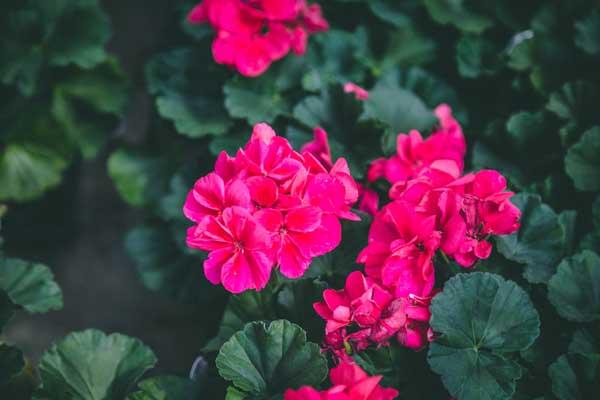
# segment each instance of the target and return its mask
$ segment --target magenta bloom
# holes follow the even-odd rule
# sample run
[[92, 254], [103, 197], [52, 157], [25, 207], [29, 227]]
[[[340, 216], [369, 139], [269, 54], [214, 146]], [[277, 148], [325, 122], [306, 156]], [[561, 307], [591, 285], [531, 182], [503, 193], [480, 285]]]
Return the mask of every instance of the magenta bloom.
[[227, 290], [236, 293], [250, 289], [260, 290], [266, 285], [272, 269], [279, 267], [283, 275], [289, 278], [300, 278], [309, 267], [313, 258], [328, 253], [338, 246], [341, 240], [341, 226], [339, 218], [358, 219], [351, 209], [358, 197], [358, 186], [351, 176], [346, 162], [342, 157], [328, 167], [308, 152], [302, 155], [294, 150], [286, 139], [278, 136], [268, 124], [256, 124], [247, 144], [232, 158], [223, 151], [217, 158], [214, 171], [199, 179], [189, 193], [183, 208], [185, 216], [196, 224], [187, 231], [188, 246], [210, 252], [204, 264], [205, 273], [210, 282], [223, 285]]
[[302, 146], [301, 151], [303, 153], [309, 153], [313, 155], [326, 169], [331, 169], [332, 165], [332, 159], [330, 147], [328, 140], [327, 132], [321, 127], [316, 127], [313, 132], [314, 136], [313, 141], [307, 143]]
[[369, 92], [363, 88], [351, 82], [348, 82], [344, 84], [343, 89], [345, 93], [349, 93], [354, 94], [354, 95], [356, 99], [361, 101], [368, 100], [369, 96]]
[[320, 392], [310, 387], [303, 387], [297, 390], [287, 390], [284, 394], [284, 400], [394, 400], [398, 395], [398, 391], [394, 389], [380, 386], [381, 376], [370, 376], [357, 365], [352, 362], [341, 362], [337, 367], [330, 369], [330, 379], [332, 387], [326, 390]]
[[270, 234], [255, 219], [248, 210], [238, 206], [233, 206], [224, 210], [221, 216], [204, 218], [198, 225], [189, 229], [187, 243], [191, 247], [211, 252], [204, 264], [205, 275], [210, 282], [214, 284], [222, 283], [227, 290], [233, 293], [238, 293], [250, 289], [260, 290], [265, 287], [269, 279], [274, 262], [272, 255]]
[[328, 30], [328, 23], [322, 16], [319, 4], [308, 5], [305, 0], [204, 0], [189, 11], [188, 21], [193, 24], [208, 23], [214, 28], [217, 34], [212, 46], [213, 57], [217, 63], [235, 67], [243, 76], [256, 77], [266, 71], [273, 61], [281, 59], [291, 51], [298, 55], [305, 54], [309, 34]]

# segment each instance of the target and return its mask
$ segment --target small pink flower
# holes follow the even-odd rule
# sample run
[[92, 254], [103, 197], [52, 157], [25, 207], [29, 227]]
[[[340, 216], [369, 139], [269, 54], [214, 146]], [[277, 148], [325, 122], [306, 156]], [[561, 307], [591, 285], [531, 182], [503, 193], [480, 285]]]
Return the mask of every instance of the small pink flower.
[[354, 94], [355, 98], [358, 100], [365, 101], [363, 100], [368, 100], [369, 96], [369, 92], [363, 88], [351, 82], [348, 82], [344, 84], [343, 89], [345, 93], [350, 93]]
[[379, 198], [378, 194], [374, 190], [367, 188], [361, 188], [359, 200], [358, 209], [371, 215], [374, 216], [377, 214], [379, 205]]
[[188, 230], [187, 244], [191, 247], [210, 252], [204, 263], [204, 269], [207, 279], [214, 284], [222, 283], [227, 290], [233, 293], [238, 293], [250, 289], [260, 290], [266, 286], [274, 263], [270, 248], [271, 244], [270, 234], [253, 217], [248, 210], [234, 205], [224, 210], [221, 216], [204, 218], [198, 225]]

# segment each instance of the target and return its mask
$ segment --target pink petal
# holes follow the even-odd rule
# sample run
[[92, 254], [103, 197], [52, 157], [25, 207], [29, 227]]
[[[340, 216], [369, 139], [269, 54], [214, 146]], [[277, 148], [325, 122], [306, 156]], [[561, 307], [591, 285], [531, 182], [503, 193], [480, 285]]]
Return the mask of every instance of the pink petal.
[[277, 201], [279, 193], [276, 183], [271, 178], [260, 176], [255, 176], [247, 179], [246, 181], [252, 200], [262, 207], [271, 207]]
[[285, 216], [285, 225], [288, 230], [298, 232], [311, 232], [318, 228], [321, 224], [322, 211], [318, 207], [310, 206], [306, 206], [304, 207], [299, 207], [288, 211]]

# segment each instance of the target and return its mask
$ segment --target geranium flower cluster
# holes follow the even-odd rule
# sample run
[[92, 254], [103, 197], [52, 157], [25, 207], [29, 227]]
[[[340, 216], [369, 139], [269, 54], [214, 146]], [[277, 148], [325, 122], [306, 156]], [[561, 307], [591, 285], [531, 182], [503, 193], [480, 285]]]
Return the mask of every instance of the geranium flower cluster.
[[447, 105], [441, 105], [435, 110], [440, 126], [425, 140], [417, 130], [397, 136], [397, 153], [391, 157], [378, 159], [371, 164], [367, 175], [370, 182], [384, 177], [391, 185], [389, 196], [392, 201], [376, 212], [369, 232], [368, 245], [359, 254], [357, 262], [364, 265], [366, 277], [360, 272], [354, 272], [347, 277], [344, 289], [337, 291], [329, 289], [323, 293], [324, 302], [314, 304], [315, 311], [326, 321], [326, 334], [325, 347], [342, 359], [347, 359], [347, 345], [357, 352], [372, 344], [379, 346], [388, 344], [390, 338], [395, 337], [400, 344], [415, 349], [420, 349], [434, 336], [428, 326], [430, 301], [435, 294], [435, 280], [434, 255], [441, 253], [464, 267], [472, 267], [477, 260], [489, 257], [492, 247], [489, 238], [494, 235], [511, 234], [519, 228], [520, 210], [509, 201], [513, 193], [506, 190], [506, 179], [496, 171], [488, 170], [463, 175], [466, 145], [462, 130]]
[[232, 66], [245, 76], [254, 77], [266, 71], [273, 61], [279, 60], [292, 51], [297, 55], [303, 55], [306, 51], [309, 34], [328, 30], [329, 26], [322, 14], [319, 4], [307, 4], [306, 0], [204, 0], [189, 11], [188, 20], [192, 24], [209, 23], [215, 30], [217, 35], [212, 44], [213, 57], [217, 63]]
[[208, 280], [214, 284], [222, 284], [229, 292], [238, 293], [250, 289], [260, 290], [266, 286], [273, 268], [278, 266], [281, 273], [288, 278], [298, 278], [304, 274], [313, 258], [332, 251], [341, 242], [340, 218], [354, 220], [360, 219], [349, 210], [358, 199], [358, 187], [351, 175], [346, 161], [342, 157], [332, 164], [330, 158], [325, 164], [308, 152], [297, 153], [286, 139], [277, 135], [268, 124], [257, 124], [254, 128], [250, 140], [233, 158], [223, 151], [216, 161], [214, 171], [198, 180], [188, 195], [183, 208], [185, 216], [196, 224], [187, 231], [187, 246], [210, 252], [204, 263], [204, 271]]
[[392, 388], [384, 388], [379, 384], [383, 376], [368, 376], [365, 371], [355, 364], [347, 362], [343, 362], [330, 370], [330, 380], [333, 386], [327, 390], [319, 391], [309, 386], [305, 386], [297, 390], [287, 390], [284, 394], [284, 400], [394, 400], [398, 395], [398, 391]]

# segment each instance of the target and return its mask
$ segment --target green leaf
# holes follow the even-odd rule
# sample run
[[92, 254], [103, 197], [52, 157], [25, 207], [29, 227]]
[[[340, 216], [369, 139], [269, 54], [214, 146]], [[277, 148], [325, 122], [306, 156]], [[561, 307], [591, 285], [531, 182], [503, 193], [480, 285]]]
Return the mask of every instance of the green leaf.
[[323, 321], [315, 312], [313, 308], [313, 303], [321, 301], [323, 292], [327, 287], [326, 283], [320, 280], [302, 279], [286, 283], [277, 295], [277, 315], [290, 321], [299, 324], [305, 329], [311, 340], [316, 341], [320, 341], [322, 337], [323, 327]]
[[600, 53], [600, 9], [596, 9], [584, 18], [575, 22], [575, 28], [576, 32], [575, 37], [575, 44], [586, 52], [591, 55], [596, 55]]
[[593, 398], [600, 390], [600, 375], [598, 374], [600, 366], [600, 354], [583, 355], [581, 354], [567, 354], [559, 357], [548, 369], [548, 373], [552, 381], [552, 392], [557, 396], [559, 400], [575, 400], [589, 398]]
[[128, 232], [125, 239], [125, 247], [128, 254], [135, 262], [137, 271], [144, 285], [151, 290], [157, 291], [180, 302], [196, 304], [216, 296], [216, 292], [212, 285], [207, 281], [203, 274], [202, 264], [204, 257], [192, 256], [184, 253], [174, 241], [168, 230], [150, 226], [139, 226]]
[[146, 79], [150, 93], [156, 95], [156, 105], [161, 116], [172, 121], [177, 131], [182, 134], [192, 138], [199, 138], [210, 134], [215, 135], [222, 135], [230, 128], [233, 123], [226, 111], [223, 104], [222, 87], [225, 77], [221, 67], [215, 64], [209, 53], [203, 50], [181, 48], [156, 55], [146, 66]]
[[579, 141], [569, 148], [565, 157], [565, 169], [567, 174], [571, 177], [576, 188], [582, 191], [596, 191], [600, 190], [600, 126], [595, 126], [584, 133]]
[[62, 178], [62, 171], [67, 167], [67, 162], [61, 152], [43, 144], [33, 141], [29, 142], [21, 142], [9, 143], [4, 149], [0, 150], [0, 200], [28, 201], [40, 196], [49, 189], [59, 184]]
[[120, 148], [116, 150], [109, 156], [107, 164], [108, 172], [123, 200], [129, 204], [136, 207], [146, 206], [158, 201], [164, 189], [167, 185], [167, 179], [166, 172], [167, 163], [165, 159], [149, 155], [142, 152]]
[[191, 380], [175, 376], [159, 376], [143, 380], [143, 381], [138, 384], [140, 390], [133, 393], [128, 397], [128, 400], [185, 400], [195, 398], [194, 396], [197, 396], [196, 389], [192, 381]]
[[465, 35], [457, 42], [456, 53], [456, 57], [458, 68], [460, 75], [466, 78], [477, 78], [483, 76], [496, 74], [502, 67], [502, 63], [500, 59], [500, 53], [493, 43], [481, 36], [471, 35]]
[[240, 294], [231, 296], [228, 303], [219, 326], [217, 336], [210, 340], [204, 348], [205, 351], [216, 351], [238, 331], [242, 330], [247, 323], [254, 321], [269, 321], [277, 318], [274, 306], [274, 295], [273, 284], [269, 284], [266, 288], [258, 292], [254, 291], [247, 291]]
[[559, 265], [556, 273], [548, 283], [548, 298], [563, 318], [574, 321], [585, 322], [600, 319], [600, 257], [592, 251], [585, 250], [580, 253], [565, 259]]
[[508, 259], [526, 265], [524, 276], [531, 283], [546, 283], [554, 273], [563, 253], [565, 234], [559, 223], [558, 215], [547, 205], [541, 202], [541, 198], [537, 195], [521, 193], [514, 196], [511, 200], [522, 212], [520, 230], [510, 235], [497, 236], [496, 240], [498, 251]]
[[506, 124], [506, 129], [512, 145], [521, 153], [526, 153], [535, 148], [534, 146], [544, 140], [553, 142], [547, 138], [550, 128], [550, 124], [547, 120], [548, 116], [545, 111], [533, 112], [522, 111], [512, 115], [508, 120]]
[[111, 133], [115, 129], [128, 101], [128, 89], [125, 78], [115, 59], [111, 59], [92, 70], [75, 73], [54, 87], [53, 94], [52, 112], [57, 121], [61, 124], [68, 137], [77, 144], [85, 158], [90, 158], [96, 155]]
[[261, 122], [273, 123], [276, 118], [281, 115], [285, 115], [291, 111], [291, 106], [288, 101], [287, 97], [282, 94], [272, 77], [268, 74], [257, 78], [251, 79], [244, 79], [236, 77], [226, 83], [223, 89], [225, 96], [225, 105], [229, 113], [232, 117], [244, 119], [251, 125]]
[[568, 121], [566, 125], [561, 130], [561, 135], [565, 144], [569, 145], [576, 141], [584, 130], [600, 121], [595, 104], [600, 103], [600, 96], [599, 91], [596, 85], [587, 81], [575, 81], [566, 83], [559, 89], [552, 93], [549, 98], [546, 108], [561, 118]]
[[135, 383], [145, 372], [154, 366], [157, 360], [152, 351], [140, 341], [120, 334], [107, 335], [97, 330], [88, 330], [72, 333], [51, 347], [41, 358], [39, 368], [43, 389], [47, 392], [48, 400], [101, 400], [120, 399], [124, 398]]
[[297, 388], [304, 385], [316, 386], [325, 379], [327, 372], [327, 362], [318, 345], [306, 341], [306, 334], [300, 327], [285, 320], [277, 320], [268, 324], [261, 322], [254, 322], [246, 325], [243, 330], [238, 332], [222, 346], [216, 359], [216, 364], [220, 375], [225, 379], [232, 382], [237, 388], [252, 394], [271, 396], [281, 393], [289, 388]]
[[34, 93], [37, 80], [43, 65], [65, 66], [69, 64], [74, 64], [86, 70], [93, 67], [106, 59], [104, 47], [110, 35], [109, 19], [102, 10], [97, 0], [57, 0], [49, 2], [30, 0], [17, 3], [17, 7], [11, 7], [2, 17], [3, 34], [0, 40], [0, 53], [5, 61], [0, 68], [0, 78], [4, 84], [15, 84], [23, 94], [28, 96]]
[[21, 372], [25, 365], [25, 363], [22, 352], [17, 348], [0, 342], [0, 387], [9, 382], [11, 378]]
[[400, 86], [396, 73], [394, 72], [383, 77], [370, 92], [369, 99], [364, 102], [364, 110], [363, 119], [379, 121], [387, 126], [393, 131], [400, 133], [407, 133], [412, 129], [416, 129], [420, 131], [426, 131], [435, 125], [436, 120], [432, 112], [425, 104], [415, 93]]
[[480, 33], [493, 25], [492, 19], [484, 15], [472, 11], [464, 4], [465, 0], [425, 0], [424, 3], [429, 13], [434, 20], [441, 24], [451, 24], [462, 31], [474, 33]]
[[572, 341], [569, 345], [568, 350], [571, 353], [585, 354], [596, 353], [600, 353], [600, 338], [594, 330], [594, 329], [583, 328], [579, 328], [573, 335]]
[[17, 304], [21, 306], [30, 313], [41, 313], [53, 310], [60, 310], [63, 306], [63, 299], [61, 290], [55, 281], [52, 272], [47, 266], [18, 259], [3, 259], [0, 263], [0, 289], [6, 291], [13, 303]]
[[401, 3], [393, 3], [388, 1], [382, 0], [374, 0], [369, 2], [369, 6], [371, 10], [378, 18], [391, 24], [394, 26], [399, 28], [411, 23], [410, 18], [403, 12]]
[[441, 335], [430, 347], [428, 358], [431, 368], [442, 377], [444, 384], [452, 396], [462, 399], [510, 399], [515, 390], [515, 382], [521, 375], [521, 370], [518, 364], [507, 357], [507, 353], [519, 351], [530, 347], [540, 333], [540, 322], [538, 314], [525, 291], [513, 282], [507, 281], [495, 274], [476, 272], [468, 274], [459, 274], [447, 281], [442, 292], [433, 299], [431, 309], [432, 316], [430, 322], [432, 329]]

